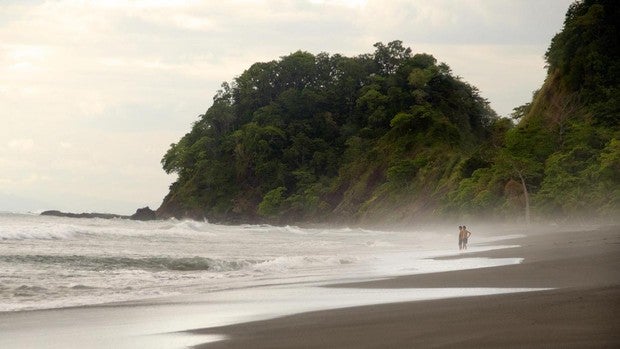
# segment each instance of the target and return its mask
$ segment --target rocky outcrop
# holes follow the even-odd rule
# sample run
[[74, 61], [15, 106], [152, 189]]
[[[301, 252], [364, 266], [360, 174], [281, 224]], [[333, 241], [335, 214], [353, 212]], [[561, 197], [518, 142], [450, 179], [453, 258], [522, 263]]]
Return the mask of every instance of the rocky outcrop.
[[160, 219], [167, 219], [171, 218], [182, 219], [191, 219], [199, 221], [205, 220], [204, 212], [199, 209], [192, 209], [184, 208], [183, 205], [179, 204], [178, 199], [174, 192], [170, 191], [166, 196], [163, 201], [161, 205], [156, 212], [156, 216]]
[[56, 210], [49, 210], [41, 213], [41, 215], [50, 216], [66, 217], [73, 218], [98, 218], [105, 219], [122, 218], [126, 219], [131, 217], [127, 216], [114, 214], [100, 213], [73, 213], [63, 212]]
[[133, 220], [147, 221], [150, 220], [156, 220], [157, 218], [156, 212], [152, 210], [147, 206], [143, 208], [138, 208], [135, 213], [131, 216], [129, 218]]
[[104, 213], [76, 213], [64, 212], [56, 210], [50, 210], [42, 212], [41, 215], [48, 216], [66, 217], [73, 218], [89, 218], [112, 219], [116, 218], [125, 219], [138, 220], [142, 221], [155, 220], [158, 218], [155, 211], [151, 210], [147, 205], [146, 207], [137, 209], [135, 213], [131, 216], [114, 214]]

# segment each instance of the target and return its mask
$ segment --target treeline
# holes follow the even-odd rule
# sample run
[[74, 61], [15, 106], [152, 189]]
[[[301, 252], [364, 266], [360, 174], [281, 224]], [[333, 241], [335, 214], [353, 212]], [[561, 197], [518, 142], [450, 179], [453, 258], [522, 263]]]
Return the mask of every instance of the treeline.
[[523, 219], [530, 209], [536, 216], [592, 212], [603, 216], [618, 211], [620, 147], [618, 140], [618, 54], [615, 22], [618, 12], [614, 1], [589, 1], [572, 4], [562, 32], [555, 37], [547, 53], [549, 77], [530, 103], [514, 109], [513, 120], [497, 117], [475, 88], [452, 74], [449, 67], [427, 54], [414, 54], [399, 41], [375, 44], [374, 53], [351, 57], [298, 51], [275, 61], [254, 64], [231, 83], [224, 83], [207, 112], [196, 121], [190, 131], [169, 149], [161, 161], [166, 172], [179, 174], [157, 215], [202, 218], [223, 222], [267, 222], [274, 223], [334, 221], [363, 223], [426, 220], [467, 215]]
[[620, 104], [619, 81], [620, 69], [618, 20], [620, 16], [620, 2], [609, 0], [589, 0], [572, 3], [566, 15], [563, 30], [554, 37], [545, 56], [549, 73], [541, 89], [535, 92], [531, 102], [514, 109], [512, 118], [519, 123], [505, 134], [503, 147], [489, 154], [490, 165], [475, 172], [472, 177], [461, 181], [458, 189], [449, 196], [448, 207], [458, 212], [502, 214], [507, 216], [519, 208], [531, 209], [532, 214], [540, 218], [583, 220], [595, 218], [615, 218], [620, 212]]
[[437, 184], [439, 180], [449, 178], [464, 154], [490, 139], [496, 116], [476, 89], [452, 75], [448, 66], [427, 54], [414, 54], [398, 40], [387, 44], [376, 43], [374, 53], [352, 57], [322, 53], [317, 55], [300, 51], [270, 62], [254, 64], [230, 84], [225, 83], [214, 98], [213, 104], [178, 143], [172, 145], [162, 161], [165, 170], [179, 175], [161, 209], [175, 215], [204, 216], [215, 221], [291, 221], [336, 219], [357, 220], [376, 206], [373, 202], [396, 203], [406, 197], [414, 198], [420, 189], [426, 191], [425, 200], [434, 193], [426, 183]]

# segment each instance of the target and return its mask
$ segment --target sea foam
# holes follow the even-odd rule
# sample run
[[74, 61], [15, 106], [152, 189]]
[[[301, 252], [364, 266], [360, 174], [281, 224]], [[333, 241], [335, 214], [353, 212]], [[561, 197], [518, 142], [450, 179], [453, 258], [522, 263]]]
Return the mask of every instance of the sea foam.
[[[318, 282], [337, 282], [458, 268], [451, 261], [432, 260], [434, 256], [455, 253], [455, 234], [430, 231], [380, 231], [355, 228], [305, 228], [294, 226], [247, 225], [231, 226], [219, 225], [204, 221], [173, 220], [143, 222], [120, 219], [82, 219], [28, 215], [0, 214], [0, 311], [49, 308], [151, 298], [179, 294], [205, 293], [265, 285]], [[507, 261], [464, 260], [460, 267], [474, 267], [520, 262]], [[475, 244], [469, 251], [476, 251]]]

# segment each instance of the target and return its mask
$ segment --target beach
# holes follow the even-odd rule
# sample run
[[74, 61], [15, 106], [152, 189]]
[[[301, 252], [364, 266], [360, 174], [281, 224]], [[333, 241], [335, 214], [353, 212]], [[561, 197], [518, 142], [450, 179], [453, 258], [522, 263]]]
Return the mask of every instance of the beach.
[[9, 349], [126, 348], [289, 348], [534, 347], [619, 347], [620, 341], [618, 322], [620, 291], [620, 231], [617, 226], [597, 227], [475, 227], [468, 251], [458, 251], [456, 230], [447, 226], [404, 231], [260, 226], [222, 226], [192, 221], [136, 222], [7, 216], [0, 248], [1, 297], [0, 328], [0, 347]]
[[196, 329], [191, 333], [224, 335], [229, 339], [197, 346], [210, 349], [249, 348], [471, 348], [491, 347], [512, 348], [534, 347], [545, 348], [618, 348], [620, 344], [620, 232], [618, 225], [593, 229], [573, 229], [566, 231], [527, 231], [526, 236], [509, 241], [520, 247], [468, 254], [494, 258], [522, 257], [523, 263], [497, 267], [405, 276], [376, 281], [352, 283], [328, 286], [360, 289], [413, 288], [526, 287], [551, 288], [543, 291], [457, 298], [377, 305], [313, 312], [267, 320], [214, 328]]

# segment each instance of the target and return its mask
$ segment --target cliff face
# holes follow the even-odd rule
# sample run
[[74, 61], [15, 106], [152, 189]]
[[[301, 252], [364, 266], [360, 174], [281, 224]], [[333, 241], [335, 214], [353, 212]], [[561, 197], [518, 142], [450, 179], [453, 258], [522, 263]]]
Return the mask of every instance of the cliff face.
[[521, 133], [523, 137], [513, 135], [510, 144], [516, 151], [530, 146], [525, 136], [544, 139], [535, 149], [542, 163], [540, 178], [535, 183], [534, 205], [541, 214], [580, 217], [584, 219], [590, 216], [614, 216], [620, 206], [620, 141], [620, 38], [618, 28], [620, 5], [617, 1], [580, 1], [572, 4], [567, 13], [563, 30], [554, 37], [546, 55], [548, 66], [548, 75], [541, 89], [537, 91], [514, 132]]

